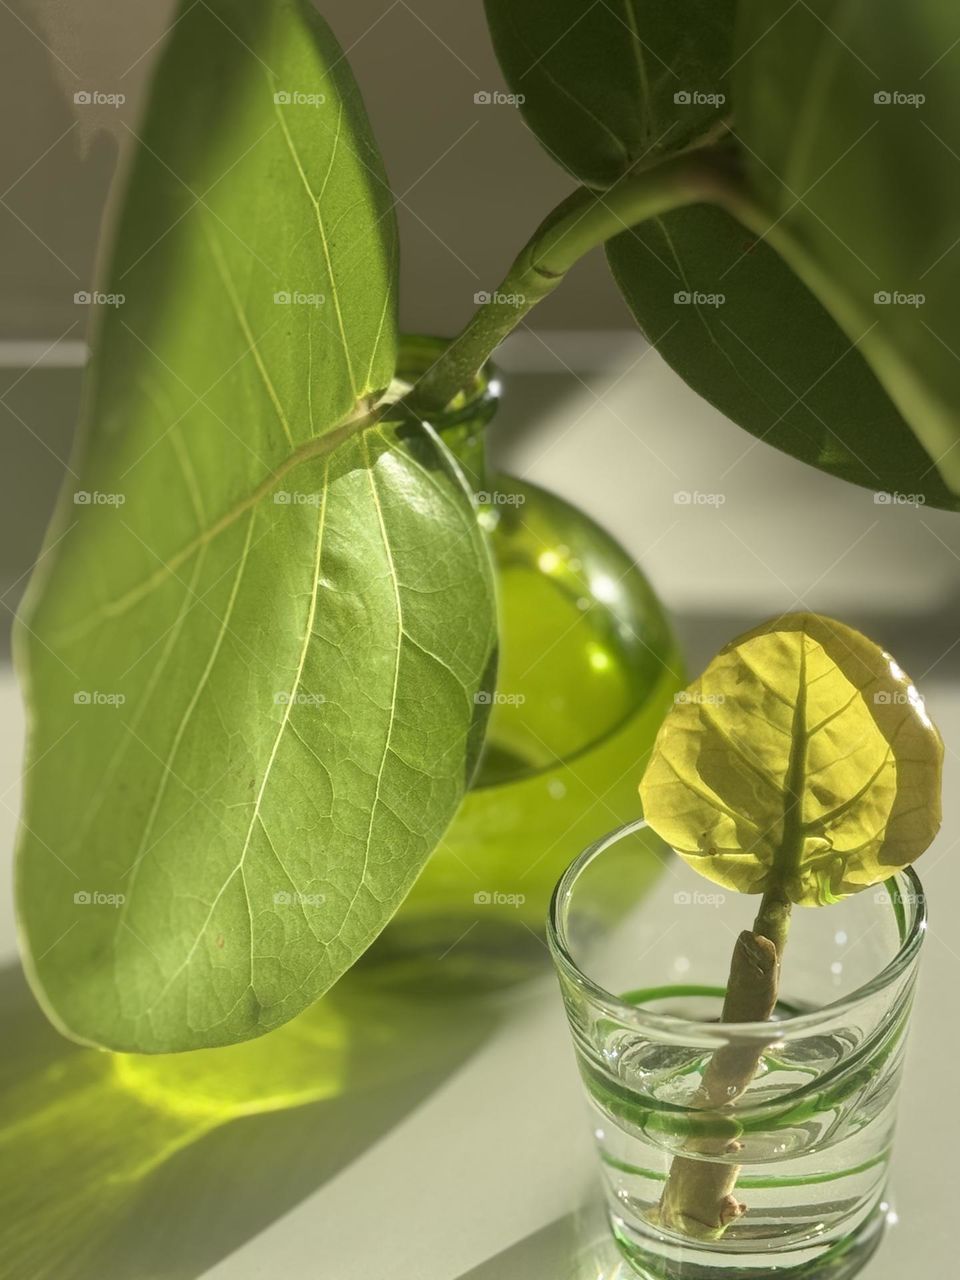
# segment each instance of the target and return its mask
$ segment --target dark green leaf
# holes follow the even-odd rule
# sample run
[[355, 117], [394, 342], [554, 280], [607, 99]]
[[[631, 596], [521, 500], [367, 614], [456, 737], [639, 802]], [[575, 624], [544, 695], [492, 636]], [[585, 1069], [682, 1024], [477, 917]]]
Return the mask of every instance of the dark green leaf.
[[923, 494], [931, 504], [953, 507], [957, 501], [930, 466], [930, 459], [852, 343], [816, 299], [764, 240], [758, 240], [721, 209], [699, 204], [642, 224], [609, 243], [608, 254], [613, 273], [639, 324], [661, 354], [694, 390], [755, 436], [816, 467], [874, 490]]
[[233, 1042], [281, 1024], [309, 1004], [355, 960], [392, 915], [454, 812], [466, 785], [482, 684], [494, 644], [494, 606], [487, 556], [463, 482], [444, 449], [425, 429], [373, 422], [368, 411], [394, 375], [396, 250], [391, 198], [346, 61], [324, 25], [300, 0], [186, 2], [159, 70], [121, 222], [109, 289], [127, 299], [105, 315], [89, 386], [85, 435], [16, 639], [31, 715], [24, 821], [19, 848], [18, 903], [28, 973], [50, 1017], [73, 1037], [114, 1048], [164, 1052]]
[[739, 45], [748, 52], [739, 63], [735, 88], [737, 128], [744, 142], [751, 181], [766, 214], [778, 221], [770, 235], [859, 347], [954, 492], [960, 492], [960, 312], [960, 252], [957, 220], [960, 192], [960, 10], [937, 0], [922, 0], [906, 5], [890, 0], [815, 0], [797, 5], [785, 0], [744, 0]]
[[680, 148], [711, 125], [723, 111], [727, 75], [732, 59], [735, 0], [700, 0], [682, 5], [669, 0], [601, 0], [589, 5], [579, 0], [484, 0], [496, 51], [511, 90], [524, 98], [521, 107], [528, 124], [548, 151], [583, 183], [608, 187], [636, 161]]
[[[954, 507], [957, 501], [861, 353], [862, 329], [846, 331], [770, 245], [743, 229], [722, 210], [697, 205], [639, 225], [610, 243], [608, 255], [616, 279], [643, 330], [687, 383], [752, 434], [821, 469], [874, 490], [919, 494], [932, 505]], [[526, 97], [521, 109], [543, 144], [583, 182], [612, 186], [633, 162], [688, 144], [730, 110], [722, 106], [674, 101], [677, 95], [729, 94], [728, 73], [767, 69], [770, 33], [751, 46], [761, 32], [748, 29], [742, 38], [743, 55], [732, 53], [735, 5], [707, 5], [695, 20], [687, 6], [635, 2], [550, 5], [534, 0], [486, 0], [497, 52], [512, 90]], [[790, 129], [797, 123], [792, 104], [806, 74], [805, 57], [797, 55], [793, 90], [783, 90], [777, 73], [767, 71], [770, 119]], [[675, 303], [676, 295], [723, 296], [722, 305]], [[757, 21], [765, 31], [773, 20], [761, 4]]]

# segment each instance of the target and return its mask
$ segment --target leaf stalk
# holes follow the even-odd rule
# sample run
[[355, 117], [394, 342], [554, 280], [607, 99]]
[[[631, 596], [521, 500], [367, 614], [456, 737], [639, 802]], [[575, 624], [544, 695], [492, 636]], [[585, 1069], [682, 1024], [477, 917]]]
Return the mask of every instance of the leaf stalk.
[[521, 251], [497, 289], [488, 295], [465, 327], [405, 397], [408, 409], [424, 418], [446, 407], [460, 391], [472, 384], [477, 372], [507, 335], [522, 321], [534, 306], [555, 289], [573, 265], [588, 252], [639, 223], [684, 206], [704, 202], [725, 203], [736, 186], [736, 162], [732, 147], [725, 142], [693, 148], [664, 158], [643, 168], [630, 170], [611, 187], [600, 191], [583, 186], [575, 191], [547, 216]]

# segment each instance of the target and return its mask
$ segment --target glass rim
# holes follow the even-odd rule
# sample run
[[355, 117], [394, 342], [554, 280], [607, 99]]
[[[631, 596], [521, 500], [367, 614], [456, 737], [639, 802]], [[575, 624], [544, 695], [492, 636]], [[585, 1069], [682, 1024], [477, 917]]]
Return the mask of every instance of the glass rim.
[[547, 940], [556, 967], [604, 1011], [617, 1019], [673, 1036], [694, 1036], [727, 1041], [731, 1029], [735, 1027], [738, 1037], [758, 1037], [769, 1043], [771, 1026], [776, 1028], [778, 1037], [815, 1028], [825, 1020], [844, 1012], [890, 986], [907, 968], [919, 951], [927, 925], [926, 894], [916, 872], [911, 865], [893, 873], [888, 879], [903, 880], [910, 890], [902, 899], [914, 907], [914, 917], [894, 956], [866, 982], [851, 992], [813, 1010], [771, 1021], [727, 1023], [698, 1021], [671, 1014], [650, 1012], [641, 1006], [628, 1003], [593, 980], [574, 959], [568, 948], [561, 912], [582, 872], [599, 856], [624, 837], [648, 828], [647, 820], [640, 818], [614, 829], [590, 845], [572, 861], [558, 881], [551, 897], [547, 921]]

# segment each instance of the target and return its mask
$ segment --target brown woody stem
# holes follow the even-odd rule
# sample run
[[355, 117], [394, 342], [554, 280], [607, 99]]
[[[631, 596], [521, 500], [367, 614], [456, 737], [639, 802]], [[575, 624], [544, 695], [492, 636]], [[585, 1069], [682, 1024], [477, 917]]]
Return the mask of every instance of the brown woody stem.
[[[716, 1239], [746, 1210], [733, 1194], [739, 1174], [739, 1165], [718, 1159], [740, 1149], [734, 1134], [721, 1132], [716, 1136], [691, 1138], [684, 1148], [694, 1154], [674, 1157], [659, 1206], [659, 1222], [667, 1228], [695, 1238]], [[721, 1019], [730, 1023], [766, 1021], [771, 1017], [777, 1003], [781, 960], [790, 921], [791, 902], [777, 889], [764, 894], [752, 930], [742, 931], [735, 944]], [[752, 1040], [725, 1044], [715, 1052], [706, 1067], [692, 1105], [698, 1109], [723, 1113], [730, 1111], [754, 1079], [766, 1045]]]

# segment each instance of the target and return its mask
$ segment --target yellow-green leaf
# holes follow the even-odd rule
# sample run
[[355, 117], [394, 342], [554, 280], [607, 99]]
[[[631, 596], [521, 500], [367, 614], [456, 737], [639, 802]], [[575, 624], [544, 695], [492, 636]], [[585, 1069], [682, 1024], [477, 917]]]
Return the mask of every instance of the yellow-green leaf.
[[810, 613], [781, 616], [730, 642], [677, 700], [662, 726], [640, 788], [645, 816], [657, 832], [706, 878], [741, 892], [756, 893], [779, 889], [800, 905], [822, 905], [881, 881], [918, 858], [939, 829], [943, 745], [914, 684], [887, 652], [845, 624]]
[[489, 554], [462, 476], [442, 442], [426, 426], [369, 414], [397, 371], [395, 210], [355, 82], [340, 48], [309, 0], [182, 0], [154, 80], [118, 225], [107, 290], [127, 301], [106, 311], [95, 345], [79, 449], [15, 634], [30, 723], [17, 872], [17, 904], [25, 970], [54, 1025], [84, 1043], [133, 1052], [177, 1052], [233, 1044], [281, 1026], [327, 990], [372, 942], [402, 902], [458, 808], [472, 772], [488, 706], [477, 700], [493, 669], [497, 619]]

